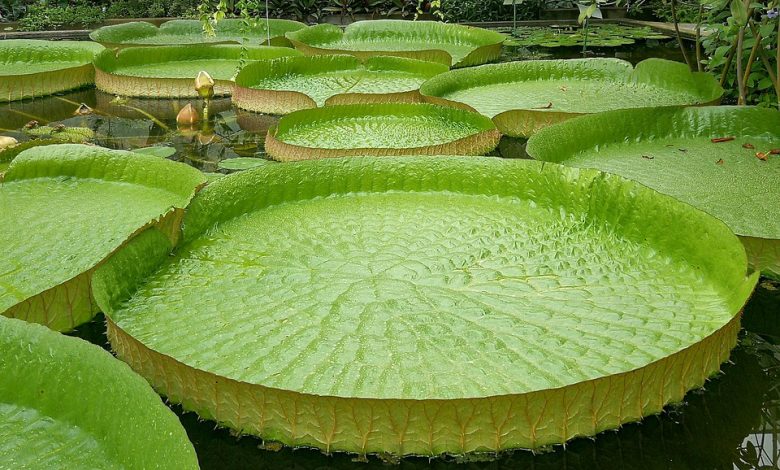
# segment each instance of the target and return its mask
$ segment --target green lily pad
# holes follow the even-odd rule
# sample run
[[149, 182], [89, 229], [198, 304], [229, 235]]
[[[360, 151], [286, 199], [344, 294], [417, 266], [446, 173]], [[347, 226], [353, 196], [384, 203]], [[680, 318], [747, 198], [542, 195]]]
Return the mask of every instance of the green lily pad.
[[474, 109], [485, 115], [493, 117], [498, 127], [504, 134], [516, 137], [528, 137], [541, 128], [580, 115], [618, 109], [655, 106], [677, 106], [717, 103], [724, 91], [710, 73], [691, 72], [685, 64], [661, 59], [647, 59], [632, 67], [630, 63], [619, 59], [597, 58], [565, 60], [536, 60], [489, 65], [468, 69], [451, 71], [434, 77], [421, 87], [420, 92], [426, 100], [434, 103]]
[[337, 26], [329, 24], [322, 24], [290, 33], [286, 35], [295, 47], [308, 55], [333, 54], [350, 54], [362, 59], [379, 55], [404, 57], [442, 63], [448, 66], [462, 67], [482, 64], [496, 60], [500, 55], [505, 36], [497, 32], [473, 27], [430, 21], [374, 20], [353, 22], [343, 30]]
[[215, 81], [214, 91], [216, 96], [226, 96], [231, 94], [234, 85], [233, 80], [240, 67], [241, 61], [252, 61], [298, 55], [301, 53], [290, 48], [276, 47], [245, 47], [233, 45], [187, 45], [183, 46], [163, 46], [152, 48], [131, 47], [119, 51], [107, 50], [96, 58], [95, 63], [96, 73], [95, 82], [98, 89], [107, 93], [126, 96], [149, 97], [197, 97], [198, 93], [194, 87], [194, 80], [200, 71], [207, 71]]
[[549, 48], [568, 47], [616, 47], [634, 44], [636, 39], [642, 40], [649, 39], [670, 39], [665, 35], [654, 31], [648, 27], [636, 27], [612, 24], [602, 24], [598, 25], [589, 25], [587, 29], [580, 27], [555, 28], [551, 27], [520, 27], [511, 31], [513, 38], [512, 45], [531, 47], [536, 46]]
[[396, 155], [483, 155], [495, 149], [500, 139], [500, 134], [490, 119], [475, 112], [426, 104], [397, 103], [393, 104], [365, 104], [333, 106], [296, 111], [281, 118], [277, 125], [269, 128], [265, 141], [265, 152], [274, 159], [284, 161], [359, 155], [373, 156]]
[[246, 157], [237, 157], [220, 161], [218, 164], [218, 168], [226, 170], [241, 171], [266, 165], [273, 163], [268, 160], [262, 158]]
[[[107, 47], [130, 46], [145, 46], [203, 44], [244, 43], [246, 39], [253, 45], [266, 45], [286, 47], [292, 45], [283, 37], [286, 33], [306, 28], [305, 24], [295, 21], [279, 19], [269, 19], [270, 34], [266, 28], [266, 20], [259, 21], [247, 29], [241, 19], [223, 19], [216, 24], [214, 37], [203, 33], [202, 23], [198, 20], [173, 20], [163, 23], [159, 28], [147, 22], [130, 22], [122, 24], [101, 27], [90, 34], [92, 40], [103, 44]], [[267, 43], [270, 36], [270, 44]]]
[[350, 452], [431, 455], [539, 447], [597, 433], [658, 412], [716, 373], [738, 339], [740, 311], [756, 284], [757, 275], [748, 275], [744, 248], [727, 227], [712, 216], [618, 176], [531, 161], [454, 157], [352, 158], [264, 166], [215, 181], [195, 197], [185, 216], [183, 242], [171, 257], [169, 241], [155, 230], [146, 231], [99, 268], [94, 284], [96, 300], [108, 317], [108, 335], [115, 352], [170, 399], [228, 427], [290, 445]]
[[223, 173], [213, 172], [205, 172], [203, 173], [208, 183], [211, 183], [227, 176], [227, 175]]
[[200, 172], [185, 165], [155, 157], [82, 145], [63, 144], [37, 147], [24, 151], [14, 159], [0, 186], [0, 212], [4, 215], [0, 228], [0, 244], [5, 248], [0, 255], [0, 314], [46, 325], [55, 330], [68, 330], [91, 319], [95, 311], [89, 288], [93, 269], [104, 259], [142, 228], [157, 224], [175, 240], [183, 209], [204, 179]]
[[83, 143], [92, 140], [95, 136], [93, 129], [82, 127], [48, 126], [39, 126], [28, 129], [22, 129], [26, 135], [40, 139], [51, 140], [60, 143]]
[[297, 110], [332, 104], [374, 103], [389, 102], [422, 102], [418, 91], [421, 84], [431, 77], [447, 71], [448, 67], [442, 64], [395, 57], [370, 57], [363, 63], [354, 56], [344, 55], [293, 57], [250, 64], [243, 68], [236, 78], [236, 88], [233, 100], [238, 107], [252, 111], [273, 114], [284, 114]]
[[92, 65], [93, 58], [104, 48], [99, 44], [83, 41], [6, 40], [1, 40], [0, 45], [0, 103], [48, 95], [89, 85], [94, 84], [94, 69]]
[[[780, 148], [780, 112], [766, 109], [739, 107], [708, 107], [704, 108], [626, 110], [580, 118], [542, 131], [530, 139], [526, 151], [535, 158], [583, 168], [594, 168], [624, 176], [704, 210], [722, 220], [744, 240], [754, 267], [780, 277], [780, 155], [767, 155], [765, 162], [755, 155]], [[732, 138], [728, 141], [714, 143], [711, 139]]]
[[162, 146], [154, 146], [150, 147], [135, 149], [131, 151], [138, 154], [155, 156], [157, 157], [166, 159], [171, 157], [176, 154], [176, 149], [172, 147]]
[[176, 416], [163, 404], [159, 397], [143, 379], [107, 352], [82, 340], [61, 335], [38, 325], [0, 317], [0, 414], [0, 460], [6, 468], [42, 469], [63, 468], [90, 468], [113, 469], [131, 468], [198, 469], [195, 452]]

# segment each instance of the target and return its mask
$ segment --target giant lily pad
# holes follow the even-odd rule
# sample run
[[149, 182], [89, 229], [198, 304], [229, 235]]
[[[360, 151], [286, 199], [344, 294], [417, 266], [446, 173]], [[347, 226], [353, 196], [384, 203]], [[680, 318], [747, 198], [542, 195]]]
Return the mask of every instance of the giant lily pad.
[[661, 59], [647, 59], [632, 67], [630, 63], [619, 59], [600, 58], [596, 59], [551, 60], [536, 60], [489, 65], [465, 70], [452, 71], [433, 78], [421, 87], [421, 94], [431, 102], [473, 109], [493, 118], [500, 130], [505, 134], [516, 137], [528, 137], [541, 128], [580, 115], [618, 109], [655, 106], [676, 106], [717, 103], [723, 91], [713, 76], [707, 73], [691, 72], [685, 64]]
[[301, 53], [289, 48], [273, 47], [244, 47], [233, 45], [218, 45], [208, 46], [199, 45], [195, 46], [164, 46], [153, 48], [128, 48], [118, 51], [106, 50], [95, 59], [96, 75], [96, 87], [105, 92], [118, 95], [145, 97], [198, 97], [197, 92], [194, 87], [194, 79], [200, 71], [206, 71], [213, 77], [216, 83], [214, 89], [216, 97], [230, 95], [234, 85], [233, 80], [239, 69], [241, 60], [252, 61], [297, 55]]
[[396, 103], [392, 104], [369, 104], [343, 105], [297, 111], [282, 117], [276, 126], [269, 128], [265, 143], [265, 151], [274, 159], [284, 161], [359, 155], [383, 156], [388, 155], [483, 155], [495, 149], [500, 139], [500, 134], [491, 121], [485, 117], [470, 111], [427, 104]]
[[595, 168], [627, 177], [706, 211], [724, 221], [744, 241], [752, 266], [780, 278], [780, 155], [767, 154], [773, 149], [780, 153], [780, 113], [765, 109], [738, 107], [709, 107], [704, 108], [625, 110], [580, 118], [545, 130], [532, 137], [527, 146], [528, 153], [538, 159], [579, 167]]
[[183, 210], [204, 178], [198, 171], [185, 165], [156, 157], [81, 145], [66, 144], [31, 148], [15, 158], [0, 185], [0, 211], [3, 215], [0, 234], [0, 313], [46, 325], [57, 330], [68, 330], [90, 319], [95, 311], [90, 292], [91, 277], [95, 266], [142, 228], [154, 223], [175, 239]]
[[442, 64], [396, 57], [370, 57], [363, 63], [353, 56], [345, 55], [327, 55], [323, 56], [293, 57], [250, 64], [243, 68], [236, 78], [236, 88], [233, 100], [238, 107], [252, 111], [273, 114], [284, 114], [297, 110], [332, 104], [395, 102], [422, 102], [418, 91], [421, 84], [431, 77], [447, 71], [448, 67]]
[[0, 44], [0, 102], [5, 102], [38, 97], [94, 84], [94, 70], [92, 62], [96, 54], [103, 49], [101, 45], [89, 42], [28, 40], [2, 40]]
[[329, 24], [322, 24], [290, 33], [286, 35], [295, 47], [308, 55], [331, 54], [350, 54], [362, 59], [378, 55], [398, 56], [443, 63], [448, 66], [462, 67], [483, 64], [495, 60], [499, 57], [502, 45], [506, 37], [499, 33], [479, 28], [428, 21], [375, 20], [373, 21], [359, 21], [351, 24], [343, 30], [337, 26]]
[[659, 411], [717, 372], [737, 340], [740, 310], [754, 288], [758, 275], [748, 275], [744, 248], [724, 224], [708, 214], [618, 176], [538, 162], [469, 157], [341, 158], [266, 166], [218, 180], [197, 195], [184, 217], [184, 241], [171, 258], [169, 241], [153, 229], [136, 238], [99, 269], [94, 282], [96, 300], [108, 316], [108, 335], [115, 352], [171, 400], [232, 428], [290, 445], [360, 453], [437, 454], [539, 447], [610, 429]]
[[[204, 33], [202, 23], [198, 20], [173, 20], [163, 23], [159, 28], [147, 22], [130, 22], [122, 24], [102, 27], [94, 31], [89, 35], [92, 40], [103, 44], [107, 47], [132, 46], [147, 46], [201, 44], [242, 43], [247, 39], [254, 45], [266, 45], [287, 47], [292, 44], [283, 36], [287, 33], [305, 28], [305, 24], [295, 21], [279, 19], [269, 19], [270, 33], [266, 27], [266, 21], [259, 21], [247, 28], [241, 19], [222, 19], [215, 25], [215, 36], [210, 36]], [[267, 43], [270, 35], [270, 44]]]
[[121, 469], [125, 468], [198, 469], [198, 462], [194, 450], [177, 418], [162, 402], [160, 398], [144, 380], [107, 352], [82, 340], [61, 335], [38, 325], [0, 317], [0, 452], [2, 467], [31, 469], [80, 468]]

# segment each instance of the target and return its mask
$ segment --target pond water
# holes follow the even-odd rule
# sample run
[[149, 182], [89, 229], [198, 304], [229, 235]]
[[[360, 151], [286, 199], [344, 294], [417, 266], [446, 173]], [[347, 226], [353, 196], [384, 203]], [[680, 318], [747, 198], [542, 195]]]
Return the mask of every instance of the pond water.
[[[87, 127], [95, 132], [94, 143], [108, 148], [128, 150], [158, 145], [171, 146], [177, 150], [172, 159], [187, 163], [206, 172], [224, 171], [219, 169], [219, 161], [239, 157], [264, 157], [263, 144], [267, 130], [278, 121], [278, 117], [242, 111], [232, 106], [229, 98], [212, 100], [210, 111], [211, 120], [207, 125], [184, 131], [177, 130], [176, 119], [179, 110], [191, 102], [200, 110], [201, 102], [191, 99], [118, 99], [114, 96], [91, 88], [25, 101], [0, 104], [0, 135], [10, 135], [21, 141], [29, 139], [20, 129], [33, 119], [40, 124], [62, 124], [68, 127]], [[590, 49], [587, 57], [616, 57], [636, 63], [649, 57], [660, 57], [682, 61], [680, 52], [673, 41], [652, 41], [643, 42], [642, 47], [632, 46]], [[506, 47], [500, 61], [539, 58], [579, 58], [583, 55], [578, 47], [567, 47], [544, 49], [529, 49], [522, 47]], [[526, 158], [523, 141], [505, 137], [493, 155], [509, 158]], [[73, 115], [82, 102], [94, 110], [92, 115]]]
[[[472, 456], [466, 461], [455, 459], [403, 459], [396, 468], [460, 468], [489, 469], [512, 468], [554, 469], [675, 469], [780, 468], [780, 287], [765, 280], [745, 309], [743, 325], [745, 329], [729, 363], [723, 366], [723, 373], [708, 382], [705, 389], [688, 393], [685, 403], [617, 431], [602, 433], [594, 439], [577, 439], [566, 446], [535, 453], [520, 451], [499, 455]], [[177, 130], [175, 116], [190, 100], [158, 100], [134, 99], [120, 100], [92, 88], [45, 98], [0, 105], [0, 135], [11, 135], [23, 140], [29, 139], [21, 129], [29, 122], [91, 128], [95, 133], [93, 143], [113, 149], [132, 149], [161, 145], [173, 147], [176, 151], [172, 158], [208, 172], [221, 171], [218, 162], [237, 157], [263, 157], [264, 134], [279, 118], [236, 110], [227, 99], [214, 100], [211, 105], [212, 120], [208, 125], [185, 131]], [[204, 469], [274, 468], [291, 469], [367, 468], [366, 464], [346, 455], [325, 456], [317, 450], [266, 449], [260, 440], [252, 437], [238, 438], [193, 414], [174, 407], [195, 446]], [[648, 57], [680, 58], [680, 52], [668, 42], [656, 42], [644, 46], [596, 49], [593, 56], [616, 56], [635, 63]], [[580, 51], [571, 47], [538, 51], [517, 47], [506, 50], [502, 59], [580, 57]], [[72, 334], [107, 348], [104, 320], [99, 316]], [[505, 138], [494, 155], [505, 157], [525, 156], [523, 141]], [[94, 110], [90, 115], [73, 115], [82, 102]], [[388, 463], [377, 457], [369, 457], [371, 467]]]

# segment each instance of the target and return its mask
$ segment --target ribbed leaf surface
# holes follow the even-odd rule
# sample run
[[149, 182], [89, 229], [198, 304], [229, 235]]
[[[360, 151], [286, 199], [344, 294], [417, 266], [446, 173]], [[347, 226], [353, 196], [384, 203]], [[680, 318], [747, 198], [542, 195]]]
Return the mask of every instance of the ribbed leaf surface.
[[[89, 290], [91, 270], [137, 231], [158, 220], [162, 223], [176, 220], [175, 209], [185, 207], [204, 178], [198, 171], [184, 165], [155, 157], [80, 145], [55, 145], [29, 149], [18, 156], [7, 171], [0, 187], [0, 212], [4, 221], [0, 226], [0, 243], [4, 248], [0, 256], [0, 313], [47, 325], [56, 330], [68, 330], [90, 319], [93, 313]], [[171, 236], [177, 232], [171, 228]]]
[[198, 469], [195, 452], [177, 418], [161, 401], [159, 397], [143, 379], [102, 349], [81, 340], [64, 336], [37, 325], [0, 317], [0, 460], [2, 467], [31, 469], [82, 468], [119, 469], [127, 468]]
[[[269, 36], [265, 20], [261, 21], [247, 29], [243, 25], [241, 19], [223, 19], [216, 24], [215, 36], [205, 35], [200, 20], [173, 20], [163, 23], [159, 28], [147, 22], [130, 22], [122, 24], [102, 27], [94, 31], [89, 35], [92, 40], [108, 46], [143, 46], [176, 45], [214, 43], [243, 43], [245, 39], [249, 39], [250, 44], [259, 45], [266, 43]], [[305, 24], [296, 21], [277, 19], [269, 19], [271, 46], [289, 46], [289, 42], [283, 37], [286, 33], [305, 28]]]
[[198, 97], [193, 81], [200, 71], [207, 71], [216, 82], [215, 87], [215, 95], [229, 95], [233, 87], [232, 81], [238, 72], [242, 57], [246, 62], [300, 55], [300, 52], [285, 47], [244, 47], [233, 45], [223, 45], [199, 46], [186, 45], [182, 46], [163, 46], [152, 48], [131, 47], [119, 51], [107, 50], [100, 54], [94, 62], [97, 70], [96, 83], [98, 89], [113, 94], [129, 96], [158, 97]]
[[[766, 155], [766, 162], [756, 157], [756, 153], [767, 153], [774, 149], [780, 150], [780, 113], [767, 109], [727, 107], [627, 110], [580, 118], [542, 131], [530, 139], [526, 150], [535, 158], [583, 168], [595, 168], [627, 177], [700, 208], [723, 220], [737, 235], [753, 238], [745, 244], [757, 268], [766, 269], [780, 277], [780, 155]], [[735, 138], [725, 142], [715, 142], [711, 139]]]
[[94, 83], [94, 70], [92, 62], [96, 54], [103, 50], [102, 46], [92, 42], [27, 40], [2, 40], [0, 44], [0, 102], [20, 100], [27, 98], [42, 96], [85, 86]]
[[335, 25], [323, 24], [286, 34], [294, 46], [308, 55], [327, 54], [351, 54], [361, 58], [365, 58], [377, 55], [386, 55], [406, 57], [443, 63], [449, 66], [467, 66], [487, 63], [498, 58], [505, 36], [493, 31], [459, 25], [427, 21], [374, 20], [353, 22], [343, 30]]
[[630, 63], [616, 59], [575, 59], [571, 60], [545, 60], [504, 63], [448, 72], [433, 78], [421, 87], [422, 95], [432, 102], [472, 108], [494, 119], [503, 133], [514, 136], [527, 137], [540, 128], [579, 115], [618, 109], [654, 106], [677, 106], [714, 103], [719, 99], [723, 91], [710, 74], [692, 72], [683, 64], [661, 59], [647, 59], [633, 68]]
[[658, 411], [715, 372], [737, 339], [739, 312], [755, 284], [756, 276], [747, 276], [744, 248], [724, 224], [692, 207], [618, 177], [535, 162], [479, 158], [411, 158], [361, 158], [266, 166], [216, 181], [195, 198], [185, 218], [185, 242], [171, 259], [165, 239], [152, 233], [118, 253], [96, 275], [96, 296], [109, 317], [109, 336], [118, 354], [175, 401], [229, 426], [289, 444], [350, 451], [431, 454], [539, 446], [595, 433]]
[[350, 102], [382, 102], [421, 101], [418, 91], [421, 84], [431, 77], [447, 71], [447, 67], [441, 64], [394, 57], [371, 57], [363, 63], [353, 56], [343, 55], [294, 57], [268, 62], [258, 62], [244, 67], [236, 78], [237, 89], [234, 101], [239, 107], [253, 111], [277, 114], [284, 114], [300, 109], [322, 106], [327, 103], [346, 104]]
[[494, 149], [500, 137], [492, 122], [487, 118], [474, 112], [425, 104], [397, 104], [343, 105], [297, 111], [283, 117], [275, 127], [269, 129], [266, 141], [266, 152], [277, 160], [293, 160], [352, 155], [378, 155], [425, 154], [438, 155], [450, 153], [468, 155], [481, 155]]

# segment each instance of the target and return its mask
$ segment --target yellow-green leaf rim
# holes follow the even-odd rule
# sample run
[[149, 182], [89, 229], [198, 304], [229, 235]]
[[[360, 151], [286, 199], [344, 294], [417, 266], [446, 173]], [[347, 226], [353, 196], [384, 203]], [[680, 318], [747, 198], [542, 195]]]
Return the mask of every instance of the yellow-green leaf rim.
[[483, 64], [499, 59], [505, 36], [494, 31], [478, 28], [432, 21], [378, 20], [354, 22], [343, 29], [331, 24], [322, 24], [285, 34], [293, 45], [307, 55], [338, 54], [351, 54], [363, 60], [377, 55], [403, 57], [441, 63], [448, 66], [463, 67]]
[[132, 47], [119, 50], [106, 50], [95, 59], [95, 82], [98, 89], [110, 94], [137, 97], [149, 97], [154, 98], [199, 97], [194, 85], [195, 78], [200, 71], [205, 71], [215, 80], [214, 91], [215, 96], [228, 96], [232, 94], [234, 84], [233, 80], [239, 70], [242, 57], [245, 62], [300, 55], [301, 53], [293, 49], [282, 47], [243, 47], [235, 45], [181, 45], [177, 46], [161, 46], [152, 48]]
[[0, 42], [0, 103], [39, 97], [87, 86], [94, 84], [95, 71], [92, 63], [95, 56], [104, 49], [101, 45], [86, 41], [5, 40]]
[[495, 149], [500, 140], [500, 134], [490, 119], [477, 113], [466, 110], [421, 103], [382, 103], [372, 104], [337, 105], [320, 108], [299, 110], [282, 117], [276, 126], [269, 128], [265, 141], [265, 151], [272, 158], [281, 161], [293, 161], [348, 156], [449, 155], [483, 155]]
[[[773, 149], [780, 152], [780, 112], [761, 108], [723, 106], [680, 108], [624, 110], [583, 117], [541, 131], [528, 141], [527, 152], [536, 159], [582, 168], [594, 168], [626, 177], [699, 208], [722, 220], [743, 240], [752, 267], [780, 280], [780, 154], [770, 154]], [[757, 158], [756, 154], [765, 154], [765, 160]]]
[[108, 335], [115, 352], [168, 399], [232, 429], [289, 445], [358, 453], [435, 455], [537, 448], [595, 434], [660, 411], [715, 375], [737, 341], [740, 311], [755, 286], [758, 274], [748, 274], [744, 247], [722, 222], [688, 205], [617, 176], [537, 162], [455, 157], [348, 158], [265, 166], [217, 180], [197, 195], [184, 218], [184, 241], [170, 257], [170, 242], [154, 229], [139, 236], [99, 269], [94, 282], [95, 297], [108, 317]]
[[475, 110], [493, 119], [502, 133], [515, 137], [529, 137], [538, 130], [580, 115], [626, 108], [718, 104], [723, 91], [711, 73], [692, 72], [685, 64], [657, 58], [646, 59], [633, 67], [629, 62], [611, 58], [590, 58], [563, 60], [533, 60], [504, 63], [451, 71], [433, 78], [421, 86], [420, 93], [429, 102]]
[[236, 78], [236, 85], [233, 101], [239, 108], [267, 114], [286, 114], [297, 110], [313, 108], [329, 104], [341, 104], [423, 102], [419, 92], [420, 85], [434, 76], [447, 71], [448, 67], [442, 64], [411, 59], [384, 56], [368, 58], [364, 63], [351, 55], [327, 55], [283, 58], [277, 60], [257, 62], [244, 67]]
[[[169, 45], [235, 44], [241, 44], [248, 40], [248, 45], [266, 45], [282, 47], [290, 47], [291, 43], [283, 36], [287, 33], [306, 28], [305, 24], [296, 21], [280, 19], [269, 19], [270, 33], [266, 28], [266, 21], [258, 21], [247, 29], [242, 19], [223, 19], [216, 23], [214, 36], [207, 35], [203, 30], [202, 22], [198, 20], [170, 20], [157, 27], [147, 22], [131, 22], [101, 27], [90, 34], [90, 39], [111, 48], [134, 46], [143, 47]], [[270, 44], [267, 43], [270, 36]]]
[[0, 212], [4, 215], [0, 228], [0, 243], [4, 248], [0, 254], [0, 314], [46, 325], [55, 330], [66, 331], [90, 320], [96, 311], [91, 294], [91, 280], [95, 267], [136, 233], [149, 225], [156, 225], [173, 240], [177, 240], [183, 209], [206, 179], [197, 170], [182, 164], [156, 157], [83, 145], [64, 144], [35, 147], [24, 151], [15, 158], [0, 183]]

